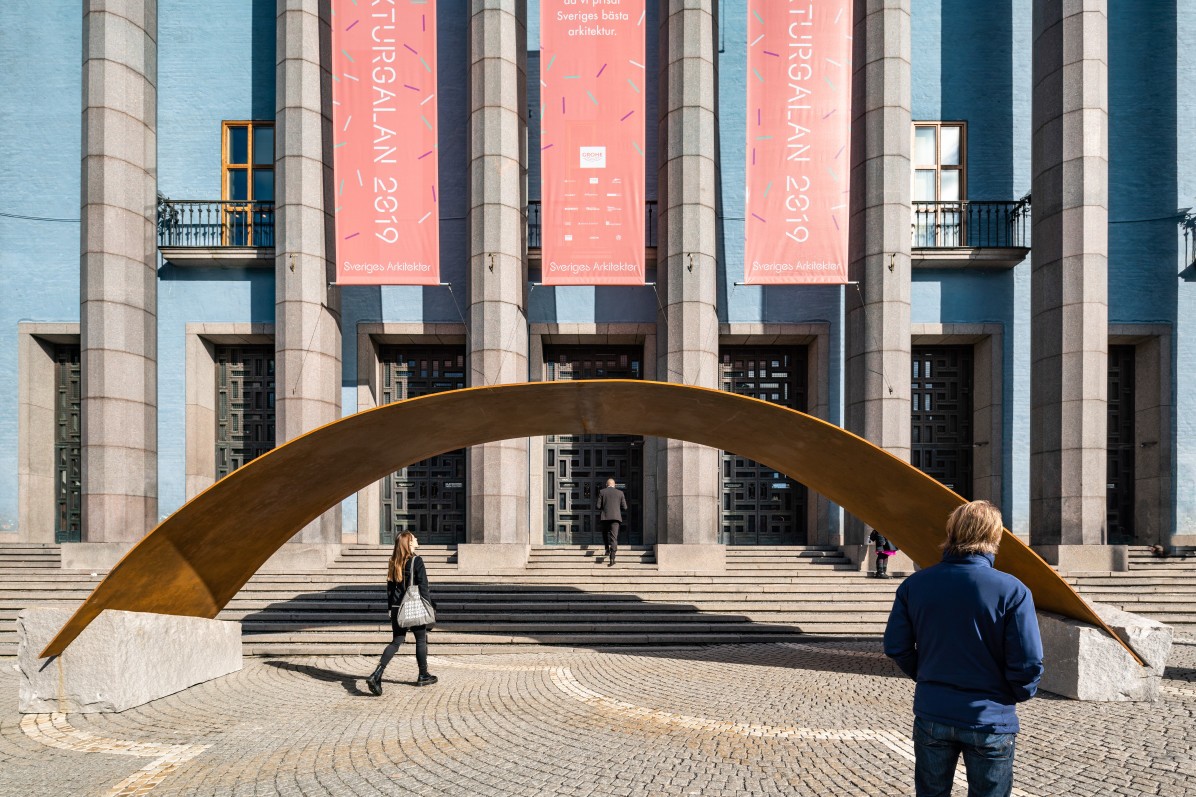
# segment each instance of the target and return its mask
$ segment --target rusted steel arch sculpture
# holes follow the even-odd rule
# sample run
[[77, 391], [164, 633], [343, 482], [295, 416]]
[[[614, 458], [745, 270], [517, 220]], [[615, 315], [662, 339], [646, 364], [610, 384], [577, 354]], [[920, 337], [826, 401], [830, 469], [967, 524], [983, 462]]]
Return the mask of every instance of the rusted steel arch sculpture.
[[[171, 515], [127, 553], [41, 653], [43, 657], [61, 653], [104, 608], [214, 618], [266, 560], [304, 526], [354, 492], [396, 470], [443, 452], [497, 440], [560, 433], [618, 433], [672, 438], [703, 444], [755, 459], [809, 486], [884, 534], [922, 567], [937, 563], [947, 515], [965, 500], [913, 467], [854, 434], [803, 413], [732, 393], [675, 384], [634, 380], [593, 380], [526, 383], [456, 390], [398, 402], [343, 418], [281, 445], [211, 486]], [[1038, 607], [1109, 629], [1074, 590], [1022, 542], [1006, 530], [996, 566], [1019, 577], [1032, 591]]]

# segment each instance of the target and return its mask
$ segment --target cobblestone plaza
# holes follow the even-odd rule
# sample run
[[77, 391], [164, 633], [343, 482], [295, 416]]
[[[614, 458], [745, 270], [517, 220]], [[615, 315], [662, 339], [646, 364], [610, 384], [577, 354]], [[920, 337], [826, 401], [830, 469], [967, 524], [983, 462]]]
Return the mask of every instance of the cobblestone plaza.
[[[605, 652], [547, 649], [541, 654], [436, 657], [430, 662], [441, 683], [416, 690], [414, 662], [401, 654], [389, 670], [380, 699], [366, 694], [363, 679], [373, 661], [363, 657], [249, 659], [244, 671], [117, 715], [16, 715], [17, 673], [6, 663], [0, 676], [0, 795], [55, 795], [519, 795], [891, 795], [912, 793], [912, 683], [881, 655], [877, 641], [820, 641], [807, 644], [738, 645], [667, 651]], [[1196, 785], [1196, 638], [1187, 635], [1174, 647], [1160, 700], [1155, 703], [1081, 703], [1045, 695], [1022, 706], [1014, 795], [1190, 795]], [[960, 771], [954, 794], [967, 791]]]

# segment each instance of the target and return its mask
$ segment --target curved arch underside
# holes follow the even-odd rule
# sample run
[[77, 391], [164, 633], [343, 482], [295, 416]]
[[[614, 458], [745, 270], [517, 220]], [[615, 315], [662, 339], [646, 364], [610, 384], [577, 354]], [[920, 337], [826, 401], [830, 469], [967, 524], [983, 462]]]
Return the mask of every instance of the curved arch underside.
[[[641, 380], [588, 380], [513, 384], [450, 391], [391, 404], [343, 418], [281, 445], [211, 486], [170, 516], [125, 555], [40, 655], [59, 655], [104, 608], [213, 618], [261, 566], [302, 527], [356, 491], [398, 469], [446, 451], [505, 439], [566, 433], [618, 433], [679, 439], [730, 451], [768, 465], [819, 492], [882, 533], [922, 567], [937, 563], [947, 515], [965, 500], [900, 459], [845, 430], [805, 414], [759, 400], [717, 390]], [[1102, 627], [1117, 638], [1070, 585], [1006, 529], [995, 566], [1018, 577], [1031, 589], [1037, 607]]]

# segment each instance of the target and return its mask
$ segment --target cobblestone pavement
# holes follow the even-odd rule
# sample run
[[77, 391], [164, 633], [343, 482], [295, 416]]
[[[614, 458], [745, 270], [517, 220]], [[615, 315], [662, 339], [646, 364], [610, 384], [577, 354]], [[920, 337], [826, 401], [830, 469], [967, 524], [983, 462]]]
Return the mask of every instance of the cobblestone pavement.
[[[439, 685], [414, 688], [415, 661], [401, 655], [392, 664], [379, 699], [365, 694], [363, 676], [374, 662], [362, 657], [248, 660], [244, 671], [117, 715], [17, 715], [18, 676], [10, 659], [0, 664], [0, 795], [468, 795], [472, 797], [532, 795], [891, 795], [912, 793], [911, 685], [880, 653], [877, 641], [801, 644], [747, 645], [652, 653], [560, 651], [518, 655], [432, 657]], [[1174, 647], [1163, 696], [1156, 704], [1091, 704], [1045, 696], [1022, 707], [1015, 795], [1034, 797], [1049, 795], [1187, 795], [1196, 793], [1196, 640], [1185, 640]], [[961, 776], [954, 794], [966, 793]]]

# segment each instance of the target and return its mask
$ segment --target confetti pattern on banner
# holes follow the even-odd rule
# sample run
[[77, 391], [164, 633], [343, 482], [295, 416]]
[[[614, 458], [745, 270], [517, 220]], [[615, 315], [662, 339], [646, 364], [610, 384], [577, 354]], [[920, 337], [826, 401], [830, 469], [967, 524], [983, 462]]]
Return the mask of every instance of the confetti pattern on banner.
[[852, 4], [847, 0], [795, 3], [784, 0], [748, 0], [748, 58], [745, 231], [745, 282], [763, 284], [838, 284], [847, 282], [850, 163]]
[[541, 0], [541, 86], [542, 282], [551, 285], [594, 285], [643, 284], [645, 279], [645, 133], [644, 88], [648, 79], [645, 67], [645, 0]]
[[361, 0], [332, 0], [333, 135], [337, 282], [341, 284], [439, 284], [438, 150], [436, 0], [395, 0], [381, 3]]

